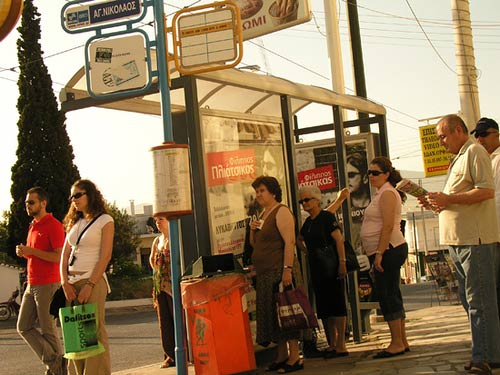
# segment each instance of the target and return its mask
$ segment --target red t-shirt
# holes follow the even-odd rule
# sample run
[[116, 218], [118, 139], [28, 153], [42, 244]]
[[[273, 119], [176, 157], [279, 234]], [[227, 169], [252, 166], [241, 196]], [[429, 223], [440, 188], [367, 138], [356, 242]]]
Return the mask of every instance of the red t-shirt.
[[[44, 251], [52, 251], [58, 248], [63, 248], [65, 236], [63, 225], [49, 213], [44, 216], [41, 220], [37, 222], [33, 220], [29, 228], [26, 245], [33, 248]], [[35, 256], [28, 256], [27, 271], [28, 281], [29, 285], [41, 285], [60, 282], [59, 262], [51, 262], [43, 260]]]

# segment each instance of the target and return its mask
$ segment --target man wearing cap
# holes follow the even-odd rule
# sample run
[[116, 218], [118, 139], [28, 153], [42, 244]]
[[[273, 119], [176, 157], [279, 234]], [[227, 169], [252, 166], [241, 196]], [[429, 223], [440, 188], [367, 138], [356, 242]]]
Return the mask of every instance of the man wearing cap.
[[[492, 166], [495, 189], [496, 208], [499, 227], [500, 231], [500, 150], [499, 127], [495, 120], [487, 118], [481, 118], [477, 123], [475, 128], [472, 132], [478, 143], [482, 145], [490, 155]], [[500, 273], [497, 277], [497, 301], [499, 309], [499, 318], [500, 316]], [[497, 262], [500, 262], [500, 246], [497, 255]]]
[[500, 322], [498, 318], [496, 287], [497, 263], [492, 261], [496, 256], [499, 235], [494, 195], [495, 193], [490, 159], [485, 149], [471, 140], [466, 125], [458, 115], [447, 115], [438, 122], [436, 132], [440, 143], [449, 152], [455, 155], [450, 164], [443, 192], [433, 192], [426, 194], [425, 199], [419, 199], [420, 204], [439, 213], [440, 242], [448, 246], [449, 253], [455, 265], [461, 301], [468, 314], [471, 330], [472, 352], [472, 362], [465, 366], [470, 375], [491, 374], [490, 364], [500, 363]]

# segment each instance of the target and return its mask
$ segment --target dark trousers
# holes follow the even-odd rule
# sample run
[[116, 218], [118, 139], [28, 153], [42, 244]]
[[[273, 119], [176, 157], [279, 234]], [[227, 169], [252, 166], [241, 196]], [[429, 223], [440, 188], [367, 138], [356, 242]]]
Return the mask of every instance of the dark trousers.
[[374, 269], [377, 295], [385, 322], [405, 318], [405, 312], [403, 304], [403, 300], [400, 288], [400, 269], [407, 257], [408, 253], [408, 245], [405, 243], [395, 247], [391, 247], [384, 252], [382, 260], [382, 267], [385, 272], [380, 272]]
[[173, 305], [173, 301], [172, 297], [168, 294], [162, 291], [157, 297], [158, 304], [156, 309], [158, 317], [162, 346], [164, 353], [164, 360], [167, 356], [175, 360], [175, 333], [174, 326]]

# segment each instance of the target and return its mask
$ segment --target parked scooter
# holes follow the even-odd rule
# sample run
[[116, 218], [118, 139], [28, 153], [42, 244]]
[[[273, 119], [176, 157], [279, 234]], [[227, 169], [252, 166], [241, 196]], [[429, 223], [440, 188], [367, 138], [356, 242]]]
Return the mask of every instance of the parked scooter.
[[16, 298], [18, 297], [20, 292], [18, 288], [16, 288], [16, 289], [12, 294], [8, 301], [1, 303], [0, 304], [0, 319], [1, 321], [5, 321], [9, 319], [10, 318], [12, 314], [14, 314], [18, 315], [19, 313], [20, 305], [16, 302]]

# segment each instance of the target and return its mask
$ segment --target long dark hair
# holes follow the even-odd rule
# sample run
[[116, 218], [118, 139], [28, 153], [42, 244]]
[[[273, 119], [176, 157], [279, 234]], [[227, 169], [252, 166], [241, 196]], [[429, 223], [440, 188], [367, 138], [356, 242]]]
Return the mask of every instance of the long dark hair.
[[[387, 157], [381, 156], [373, 159], [370, 163], [376, 165], [380, 168], [383, 173], [389, 173], [388, 181], [393, 187], [397, 186], [395, 185], [403, 179], [399, 171], [394, 168], [391, 161]], [[405, 193], [401, 191], [397, 190], [401, 198], [402, 202], [405, 202], [407, 198]]]
[[[93, 182], [89, 180], [85, 179], [80, 179], [75, 182], [72, 186], [72, 188], [77, 188], [83, 190], [86, 194], [88, 201], [88, 214], [92, 217], [107, 212], [106, 204], [102, 195], [102, 194]], [[83, 215], [82, 211], [77, 211], [73, 204], [70, 204], [68, 211], [63, 221], [66, 230], [68, 233], [71, 228]]]

